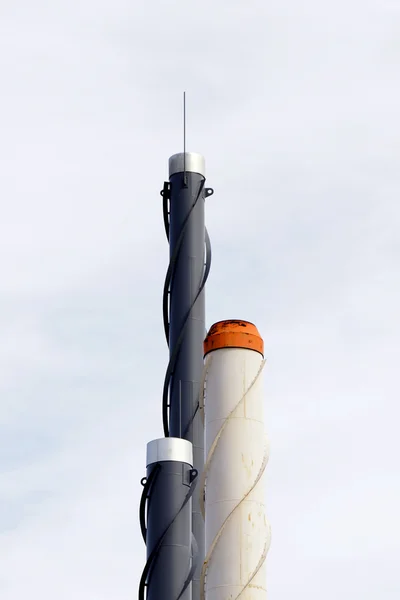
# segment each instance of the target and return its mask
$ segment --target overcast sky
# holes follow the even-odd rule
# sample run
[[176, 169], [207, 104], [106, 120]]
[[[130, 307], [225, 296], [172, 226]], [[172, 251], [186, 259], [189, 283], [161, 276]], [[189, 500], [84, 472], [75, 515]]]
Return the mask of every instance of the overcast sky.
[[257, 324], [266, 345], [265, 410], [271, 446], [267, 495], [273, 540], [267, 561], [270, 600], [397, 600], [400, 596], [400, 477], [399, 473], [400, 227], [400, 0], [251, 0], [143, 2], [132, 0], [0, 0], [0, 600], [132, 600], [146, 558], [137, 516], [147, 441], [161, 435], [161, 389], [168, 357], [162, 328], [161, 296], [168, 256], [159, 192], [167, 175], [168, 156], [182, 150], [182, 90], [188, 91], [188, 148], [206, 155], [207, 183], [216, 192], [207, 202], [207, 223], [213, 246], [213, 265], [207, 287], [207, 325], [224, 318], [244, 318]]

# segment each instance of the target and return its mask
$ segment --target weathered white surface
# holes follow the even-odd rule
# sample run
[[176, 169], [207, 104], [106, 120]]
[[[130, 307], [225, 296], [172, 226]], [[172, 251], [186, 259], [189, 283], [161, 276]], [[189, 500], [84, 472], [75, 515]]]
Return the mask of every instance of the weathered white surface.
[[225, 348], [211, 352], [206, 358], [207, 369], [204, 404], [205, 412], [205, 439], [206, 467], [204, 476], [205, 488], [205, 513], [206, 561], [203, 571], [205, 600], [234, 600], [240, 596], [241, 600], [266, 600], [266, 581], [265, 558], [270, 542], [270, 527], [265, 515], [264, 469], [269, 456], [264, 428], [263, 407], [262, 356], [254, 351], [245, 349]]

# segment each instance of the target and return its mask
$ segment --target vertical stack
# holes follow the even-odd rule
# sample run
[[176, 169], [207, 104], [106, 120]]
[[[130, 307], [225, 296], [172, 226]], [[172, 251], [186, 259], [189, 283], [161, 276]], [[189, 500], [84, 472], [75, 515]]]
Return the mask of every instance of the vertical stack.
[[[203, 367], [203, 343], [206, 331], [205, 322], [205, 294], [204, 287], [210, 267], [210, 257], [206, 256], [205, 197], [210, 194], [205, 188], [205, 171], [204, 158], [198, 154], [187, 153], [171, 156], [169, 163], [170, 187], [170, 225], [169, 232], [171, 273], [170, 280], [170, 309], [169, 346], [170, 350], [169, 435], [183, 438], [193, 443], [193, 466], [200, 474], [203, 470], [204, 456], [204, 429], [199, 410], [199, 404]], [[201, 568], [204, 557], [204, 523], [200, 510], [198, 492], [193, 499], [192, 516], [193, 536], [198, 548], [193, 580], [193, 598], [199, 598]]]
[[[164, 184], [163, 195], [165, 229], [170, 247], [170, 261], [165, 281], [163, 305], [165, 332], [170, 354], [163, 392], [163, 421], [165, 438], [150, 443], [147, 453], [158, 457], [155, 462], [148, 463], [148, 474], [145, 480], [141, 506], [142, 531], [146, 531], [147, 561], [140, 585], [139, 598], [143, 598], [147, 587], [147, 600], [188, 600], [200, 597], [200, 576], [204, 553], [204, 522], [200, 510], [199, 494], [193, 494], [198, 473], [202, 472], [204, 460], [204, 430], [199, 408], [203, 367], [203, 343], [206, 331], [204, 286], [209, 272], [211, 255], [204, 219], [205, 198], [213, 192], [205, 187], [205, 174], [204, 157], [194, 153], [180, 153], [169, 159], [169, 182]], [[162, 447], [164, 452], [155, 453], [149, 450], [150, 445]], [[186, 449], [182, 455], [182, 442], [190, 446], [190, 461]], [[168, 451], [174, 455], [175, 464], [168, 457]], [[184, 508], [180, 507], [179, 501], [185, 502]], [[181, 474], [180, 481], [177, 474], [180, 468]], [[163, 483], [155, 484], [161, 478]]]
[[202, 488], [204, 501], [206, 553], [202, 574], [202, 593], [205, 600], [222, 600], [240, 598], [244, 600], [264, 600], [266, 596], [265, 558], [270, 545], [270, 530], [265, 511], [265, 482], [264, 473], [268, 458], [268, 445], [264, 427], [263, 404], [263, 386], [264, 348], [263, 341], [254, 325], [246, 321], [230, 320], [217, 323], [212, 326], [204, 343], [206, 377], [205, 382], [204, 403], [206, 460], [202, 477]]

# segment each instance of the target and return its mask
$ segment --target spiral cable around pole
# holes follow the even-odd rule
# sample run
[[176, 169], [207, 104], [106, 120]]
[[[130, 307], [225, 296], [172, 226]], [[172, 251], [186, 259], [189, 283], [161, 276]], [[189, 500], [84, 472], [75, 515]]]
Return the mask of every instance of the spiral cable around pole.
[[160, 470], [160, 465], [161, 464], [157, 463], [149, 476], [142, 478], [141, 482], [143, 486], [143, 491], [141, 497], [139, 509], [139, 518], [141, 531], [143, 539], [146, 545], [147, 535], [146, 517], [145, 515], [146, 503], [150, 496], [150, 492], [152, 484], [156, 481], [158, 475]]
[[[165, 437], [169, 437], [169, 409], [168, 396], [170, 380], [177, 361], [184, 336], [186, 326], [193, 308], [204, 288], [209, 275], [212, 257], [210, 240], [206, 227], [205, 229], [205, 260], [203, 276], [197, 293], [184, 319], [183, 324], [176, 343], [169, 360], [164, 381], [162, 399], [162, 412], [163, 428]], [[177, 260], [178, 260], [189, 219], [195, 207], [201, 196], [204, 186], [204, 180], [202, 180], [194, 201], [184, 221], [172, 256], [171, 256], [164, 283], [163, 298], [163, 320], [166, 339], [169, 348], [169, 304], [168, 300], [170, 293], [170, 286], [172, 281]], [[169, 191], [168, 183], [165, 183], [161, 194], [163, 198], [163, 216], [165, 231], [169, 242], [169, 213], [168, 209]], [[187, 431], [194, 419], [199, 407], [198, 404], [183, 435], [185, 435]]]
[[[189, 490], [175, 515], [161, 534], [147, 560], [139, 583], [138, 600], [145, 600], [145, 588], [149, 586], [151, 582], [151, 571], [154, 567], [158, 557], [161, 546], [168, 532], [186, 505], [192, 497], [197, 483], [197, 472], [193, 471], [193, 478]], [[183, 583], [182, 588], [176, 600], [180, 600], [182, 596], [192, 580], [193, 574], [197, 566], [196, 555], [197, 545], [192, 535], [192, 564], [187, 576]], [[141, 498], [145, 497], [149, 498], [151, 494], [151, 489], [152, 485], [150, 485], [145, 496], [144, 490]], [[154, 484], [155, 477], [152, 482]], [[145, 488], [147, 485], [146, 481]]]

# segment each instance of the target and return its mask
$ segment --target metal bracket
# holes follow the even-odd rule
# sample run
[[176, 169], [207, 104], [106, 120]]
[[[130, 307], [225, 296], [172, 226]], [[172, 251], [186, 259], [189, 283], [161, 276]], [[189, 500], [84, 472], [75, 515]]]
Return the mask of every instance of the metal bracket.
[[198, 470], [193, 468], [190, 472], [190, 483], [194, 483], [193, 482], [198, 476]]
[[160, 195], [164, 198], [170, 199], [170, 183], [168, 182], [164, 182], [164, 185], [162, 190], [160, 191]]

